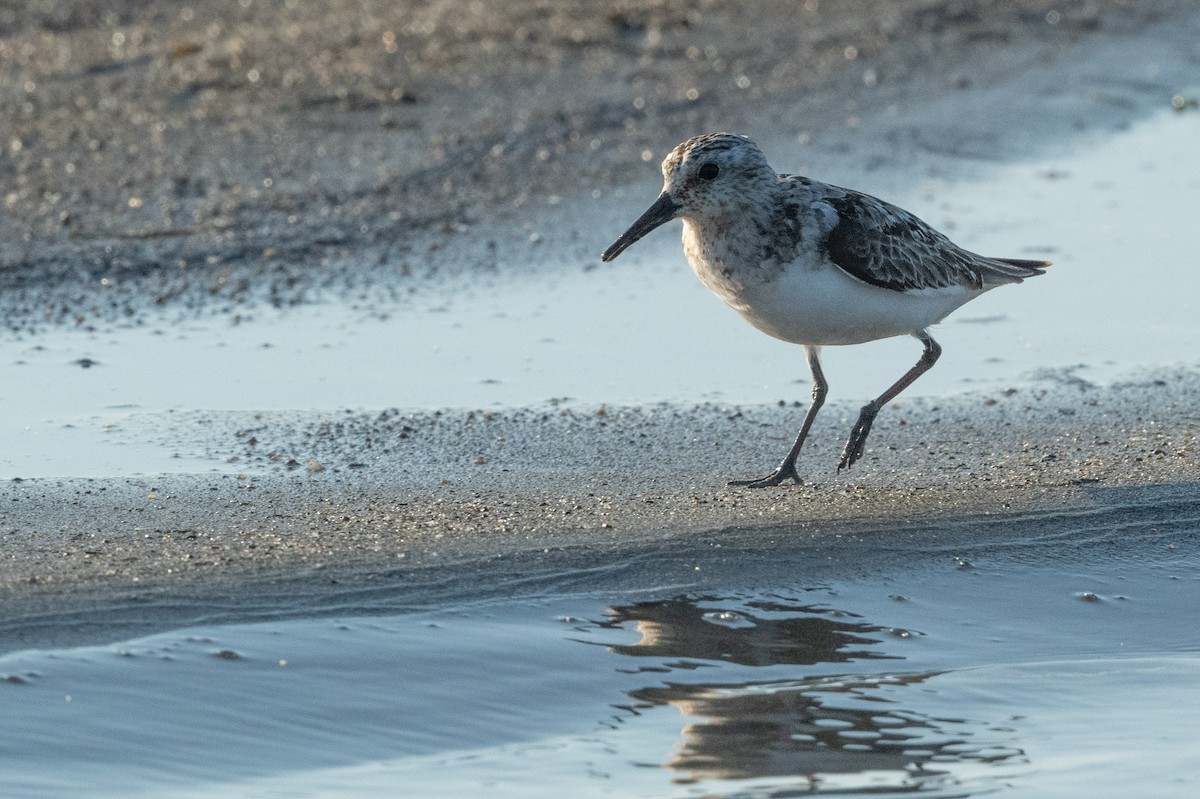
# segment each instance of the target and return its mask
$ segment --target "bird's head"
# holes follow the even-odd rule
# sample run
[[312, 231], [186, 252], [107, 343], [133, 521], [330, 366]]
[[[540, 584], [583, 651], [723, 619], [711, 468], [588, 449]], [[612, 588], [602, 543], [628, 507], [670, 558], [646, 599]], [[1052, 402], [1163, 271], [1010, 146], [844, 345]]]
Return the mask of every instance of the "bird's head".
[[750, 205], [767, 203], [770, 191], [777, 185], [777, 178], [759, 149], [750, 139], [740, 135], [717, 133], [692, 138], [678, 145], [663, 161], [664, 188], [658, 199], [600, 256], [604, 262], [610, 261], [653, 229], [675, 218], [711, 218], [745, 211]]

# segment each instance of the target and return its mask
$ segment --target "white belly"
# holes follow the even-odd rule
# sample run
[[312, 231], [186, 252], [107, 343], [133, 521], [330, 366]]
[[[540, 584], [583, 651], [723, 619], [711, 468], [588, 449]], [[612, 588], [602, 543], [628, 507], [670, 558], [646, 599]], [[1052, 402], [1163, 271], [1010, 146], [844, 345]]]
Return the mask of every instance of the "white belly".
[[939, 322], [952, 311], [983, 291], [954, 287], [903, 292], [871, 286], [828, 264], [812, 269], [794, 266], [775, 274], [731, 279], [712, 272], [700, 264], [692, 263], [693, 269], [703, 283], [756, 328], [778, 339], [802, 345], [849, 345], [900, 335], [910, 335]]

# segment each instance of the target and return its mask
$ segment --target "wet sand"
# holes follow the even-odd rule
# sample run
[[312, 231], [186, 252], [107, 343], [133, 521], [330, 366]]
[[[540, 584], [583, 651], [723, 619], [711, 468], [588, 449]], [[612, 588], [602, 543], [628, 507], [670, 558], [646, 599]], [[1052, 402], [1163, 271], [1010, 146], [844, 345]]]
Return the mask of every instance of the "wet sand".
[[[916, 175], [937, 174], [945, 156], [1000, 160], [1125, 124], [1181, 90], [1177, 69], [1195, 64], [1195, 12], [1189, 3], [1087, 5], [1070, 11], [1041, 3], [819, 4], [799, 33], [770, 3], [735, 23], [723, 10], [668, 3], [651, 12], [557, 5], [547, 18], [531, 4], [512, 3], [510, 15], [478, 14], [452, 3], [416, 11], [383, 2], [364, 15], [331, 5], [282, 11], [199, 2], [186, 20], [178, 6], [129, 3], [106, 17], [82, 4], [3, 14], [4, 42], [7, 212], [1, 220], [3, 319], [11, 330], [127, 323], [363, 294], [375, 305], [484, 271], [501, 279], [564, 260], [588, 261], [653, 191], [653, 163], [665, 148], [701, 129], [739, 128], [765, 141], [805, 139], [816, 160], [834, 156], [862, 167], [907, 161]], [[727, 489], [724, 481], [765, 472], [786, 448], [803, 408], [766, 406], [541, 407], [498, 411], [232, 414], [212, 417], [214, 449], [243, 459], [245, 474], [11, 481], [0, 488], [5, 645], [30, 646], [174, 624], [215, 613], [244, 618], [318, 610], [377, 587], [418, 606], [443, 599], [501, 595], [551, 579], [586, 582], [589, 564], [607, 572], [656, 556], [785, 539], [826, 553], [811, 568], [868, 568], [872, 541], [907, 535], [965, 541], [1020, 527], [1053, 536], [1081, 514], [1130, 513], [1147, 521], [1196, 519], [1200, 378], [1193, 369], [1157, 367], [1143, 377], [1106, 388], [1064, 379], [1003, 392], [903, 401], [878, 420], [867, 456], [851, 474], [835, 474], [836, 452], [858, 406], [831, 403], [819, 420], [803, 464], [811, 484], [760, 493]], [[1117, 74], [1113, 58], [1150, 47], [1186, 54], [1155, 73]], [[770, 560], [737, 563], [768, 575]]]
[[[29, 480], [5, 484], [4, 639], [9, 647], [103, 638], [120, 629], [166, 628], [197, 618], [259, 618], [320, 613], [379, 594], [410, 608], [512, 595], [556, 584], [558, 590], [608, 585], [627, 569], [648, 568], [636, 580], [692, 582], [688, 569], [659, 573], [655, 562], [711, 560], [725, 546], [727, 577], [740, 586], [781, 579], [774, 570], [798, 546], [816, 553], [801, 560], [808, 580], [895, 568], [897, 545], [969, 547], [1004, 537], [1027, 546], [1074, 547], [1069, 535], [1087, 519], [1122, 518], [1142, 529], [1195, 527], [1200, 521], [1200, 380], [1194, 372], [1166, 372], [1109, 389], [1080, 385], [907, 403], [880, 417], [867, 456], [851, 473], [835, 473], [837, 448], [856, 408], [834, 403], [818, 421], [802, 465], [812, 483], [765, 492], [725, 488], [724, 480], [765, 471], [784, 448], [803, 409], [795, 407], [607, 408], [590, 413], [544, 409], [493, 413], [363, 414], [331, 423], [308, 417], [264, 415], [245, 447], [246, 474], [81, 480]], [[778, 558], [751, 559], [749, 551], [776, 546]], [[255, 459], [280, 461], [265, 469], [252, 468]]]

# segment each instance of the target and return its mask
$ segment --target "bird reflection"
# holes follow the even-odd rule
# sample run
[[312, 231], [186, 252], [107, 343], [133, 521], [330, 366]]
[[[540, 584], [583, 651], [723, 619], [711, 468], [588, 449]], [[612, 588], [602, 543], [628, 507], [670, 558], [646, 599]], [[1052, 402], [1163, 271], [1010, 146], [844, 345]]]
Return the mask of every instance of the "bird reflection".
[[[754, 612], [706, 610], [694, 599], [687, 597], [608, 608], [609, 618], [603, 626], [623, 626], [632, 623], [642, 637], [636, 644], [609, 646], [612, 651], [636, 657], [677, 657], [724, 661], [753, 666], [830, 663], [872, 658], [889, 659], [893, 657], [868, 647], [882, 642], [878, 635], [886, 629], [856, 621], [853, 615], [814, 606], [783, 606], [776, 603], [754, 603], [747, 606]], [[782, 610], [790, 615], [777, 618], [768, 617], [764, 613], [777, 613]]]
[[[689, 682], [686, 678], [711, 674], [704, 667], [721, 668], [723, 664], [751, 667], [809, 666], [902, 659], [882, 650], [887, 638], [911, 633], [870, 624], [860, 617], [824, 607], [757, 602], [725, 603], [734, 609], [720, 609], [720, 600], [683, 597], [610, 608], [600, 627], [634, 629], [641, 637], [636, 643], [607, 645], [612, 652], [653, 661], [631, 671], [642, 673], [670, 673], [680, 678], [629, 691], [634, 712], [669, 705], [693, 721], [682, 727], [682, 740], [665, 764], [682, 784], [708, 779], [796, 778], [807, 792], [862, 789], [924, 790], [945, 784], [951, 763], [1023, 762], [1023, 752], [1009, 743], [1013, 730], [964, 719], [937, 717], [919, 712], [921, 694], [908, 689], [937, 677], [940, 672], [902, 672], [871, 675], [788, 670], [785, 679]], [[770, 676], [785, 676], [775, 667]]]

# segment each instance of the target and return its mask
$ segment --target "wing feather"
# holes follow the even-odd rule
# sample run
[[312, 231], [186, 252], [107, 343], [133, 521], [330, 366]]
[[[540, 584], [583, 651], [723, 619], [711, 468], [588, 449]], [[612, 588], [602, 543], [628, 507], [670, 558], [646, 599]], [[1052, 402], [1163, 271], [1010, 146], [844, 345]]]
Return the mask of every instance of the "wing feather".
[[[1017, 282], [1042, 273], [1048, 262], [1019, 259], [991, 259], [965, 250], [909, 212], [866, 194], [830, 186], [826, 195], [813, 199], [832, 208], [831, 224], [818, 245], [832, 263], [863, 282], [895, 291], [904, 291], [961, 286], [976, 289]], [[809, 182], [807, 188], [815, 187], [815, 182]]]

